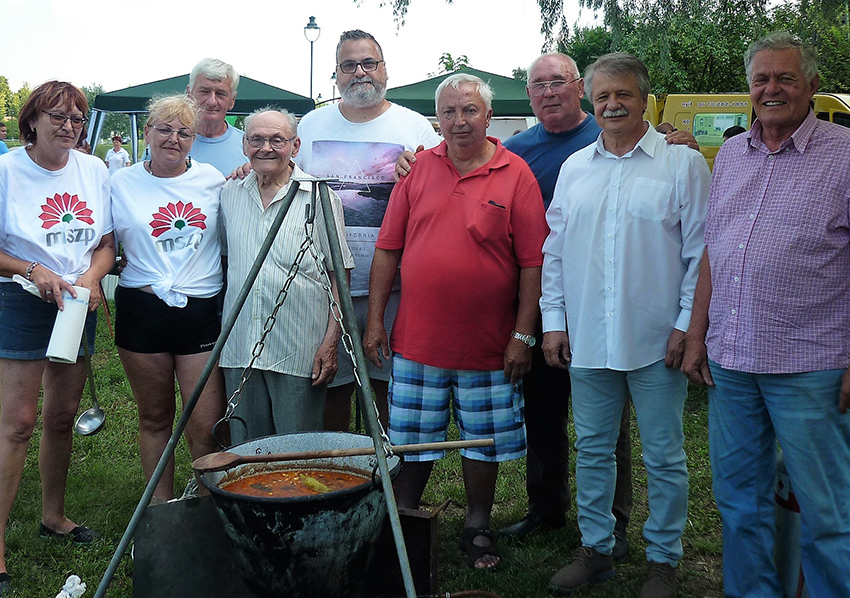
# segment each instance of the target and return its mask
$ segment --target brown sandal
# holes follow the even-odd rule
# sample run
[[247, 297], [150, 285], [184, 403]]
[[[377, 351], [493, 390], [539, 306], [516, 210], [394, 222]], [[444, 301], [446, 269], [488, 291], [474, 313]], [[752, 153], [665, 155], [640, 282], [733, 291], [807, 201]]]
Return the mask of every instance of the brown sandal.
[[[467, 557], [467, 564], [470, 568], [479, 569], [475, 564], [483, 557], [489, 555], [495, 556], [501, 558], [496, 545], [496, 536], [491, 530], [483, 528], [473, 528], [469, 527], [462, 530], [459, 546], [462, 551], [466, 553]], [[489, 539], [490, 544], [481, 546], [474, 543], [474, 539], [480, 535]], [[498, 564], [488, 567], [482, 567], [481, 569], [494, 569], [499, 565]]]

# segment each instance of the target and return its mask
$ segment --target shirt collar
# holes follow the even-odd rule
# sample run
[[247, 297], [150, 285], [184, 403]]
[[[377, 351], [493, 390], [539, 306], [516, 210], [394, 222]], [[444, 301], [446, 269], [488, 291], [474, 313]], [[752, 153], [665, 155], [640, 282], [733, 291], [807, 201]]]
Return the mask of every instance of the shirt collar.
[[[290, 161], [290, 163], [293, 167], [290, 180], [278, 193], [282, 197], [288, 191], [293, 179], [306, 179], [311, 178], [298, 167], [294, 162]], [[250, 191], [255, 191], [259, 194], [257, 178], [255, 171], [253, 170], [243, 179], [238, 181], [236, 184]], [[301, 191], [311, 191], [312, 184], [307, 180], [299, 180], [299, 186]]]
[[[503, 167], [509, 164], [509, 152], [502, 145], [500, 140], [495, 137], [487, 136], [487, 139], [496, 145], [495, 153], [489, 161], [473, 171], [464, 176], [464, 177], [480, 173], [481, 169], [493, 170]], [[451, 163], [451, 161], [447, 154], [447, 142], [444, 140], [432, 150], [436, 155]]]
[[743, 148], [742, 153], [746, 153], [751, 148], [768, 154], [782, 152], [794, 147], [801, 154], [805, 153], [808, 144], [818, 124], [814, 111], [810, 109], [805, 119], [793, 134], [786, 140], [781, 145], [777, 152], [771, 152], [763, 142], [762, 137], [763, 129], [761, 123], [758, 119], [755, 120], [752, 127], [746, 134], [748, 142]]
[[[645, 133], [637, 143], [634, 148], [623, 156], [621, 158], [627, 158], [633, 155], [638, 148], [649, 157], [653, 159], [659, 140], [664, 141], [664, 135], [658, 133], [650, 123], [643, 121], [647, 125], [647, 129]], [[605, 149], [603, 139], [604, 130], [598, 136], [595, 144], [594, 151], [588, 155], [588, 161], [592, 159], [597, 155], [604, 158], [620, 158], [609, 152]]]

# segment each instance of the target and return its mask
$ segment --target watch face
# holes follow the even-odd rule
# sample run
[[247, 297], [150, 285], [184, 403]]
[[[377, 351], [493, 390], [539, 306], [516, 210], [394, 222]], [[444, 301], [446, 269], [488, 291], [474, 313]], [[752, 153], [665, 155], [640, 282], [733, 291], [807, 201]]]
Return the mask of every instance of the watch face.
[[527, 343], [529, 347], [534, 347], [536, 344], [536, 337], [533, 335], [529, 335], [530, 337], [528, 343]]

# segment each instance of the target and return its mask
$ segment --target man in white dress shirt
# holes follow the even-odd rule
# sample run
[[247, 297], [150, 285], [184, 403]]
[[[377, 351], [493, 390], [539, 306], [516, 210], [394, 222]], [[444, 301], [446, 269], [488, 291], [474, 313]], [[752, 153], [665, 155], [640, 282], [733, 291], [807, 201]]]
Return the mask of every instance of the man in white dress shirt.
[[583, 539], [572, 561], [552, 578], [550, 589], [566, 594], [585, 583], [613, 578], [614, 518], [611, 513], [616, 475], [614, 453], [623, 405], [631, 393], [637, 417], [648, 476], [649, 517], [644, 527], [649, 567], [641, 598], [664, 598], [676, 596], [676, 567], [682, 555], [681, 537], [687, 517], [688, 480], [682, 423], [688, 380], [679, 372], [700, 260], [704, 250], [703, 227], [711, 176], [701, 153], [680, 145], [671, 145], [642, 118], [650, 88], [647, 70], [639, 59], [621, 52], [603, 56], [586, 71], [587, 94], [602, 132], [595, 143], [571, 155], [561, 168], [547, 220], [551, 231], [545, 244], [541, 306], [544, 336], [543, 350], [549, 365], [570, 370], [576, 436], [578, 525]]

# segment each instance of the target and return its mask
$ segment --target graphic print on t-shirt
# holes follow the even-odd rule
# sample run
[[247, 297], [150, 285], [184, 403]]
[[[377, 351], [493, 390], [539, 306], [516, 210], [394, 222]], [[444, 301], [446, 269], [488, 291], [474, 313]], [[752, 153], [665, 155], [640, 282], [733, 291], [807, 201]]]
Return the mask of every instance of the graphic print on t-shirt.
[[[190, 246], [196, 249], [203, 237], [203, 233], [196, 231], [184, 231], [188, 226], [203, 230], [207, 228], [205, 223], [206, 217], [202, 212], [200, 208], [196, 208], [191, 202], [184, 204], [181, 200], [176, 203], [170, 202], [152, 215], [153, 220], [149, 223], [152, 229], [151, 236], [158, 239], [155, 244], [158, 252], [165, 253]], [[159, 239], [162, 235], [174, 231], [165, 238]]]
[[86, 243], [92, 240], [96, 233], [94, 228], [80, 226], [76, 228], [69, 228], [74, 221], [90, 225], [95, 225], [92, 216], [92, 210], [88, 208], [85, 201], [81, 201], [78, 196], [67, 193], [61, 194], [57, 193], [52, 197], [46, 198], [46, 203], [41, 206], [42, 212], [39, 217], [42, 222], [42, 228], [49, 230], [58, 225], [62, 227], [60, 231], [53, 231], [45, 233], [45, 243], [47, 247], [75, 243]]
[[340, 180], [328, 184], [340, 197], [343, 205], [346, 230], [346, 239], [355, 259], [355, 268], [352, 272], [351, 287], [353, 292], [366, 291], [375, 243], [394, 184], [393, 176], [396, 161], [404, 149], [404, 145], [384, 142], [361, 142], [326, 140], [316, 140], [312, 145], [311, 174], [318, 177], [334, 177]]

